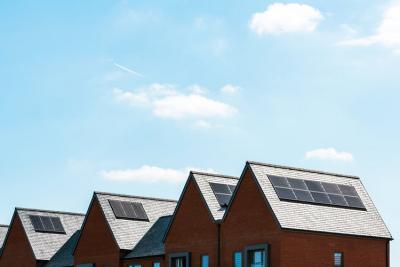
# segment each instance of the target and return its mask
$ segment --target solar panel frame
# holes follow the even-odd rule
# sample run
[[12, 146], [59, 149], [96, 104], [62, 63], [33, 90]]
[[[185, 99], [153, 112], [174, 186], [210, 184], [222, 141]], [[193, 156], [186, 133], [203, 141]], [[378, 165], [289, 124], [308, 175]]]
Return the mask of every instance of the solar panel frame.
[[108, 199], [109, 203], [112, 209], [114, 214], [117, 219], [135, 220], [142, 221], [147, 221], [149, 220], [142, 203], [129, 201], [124, 201]]
[[227, 207], [229, 204], [231, 198], [236, 187], [235, 185], [224, 184], [220, 183], [209, 183], [210, 186], [218, 202], [221, 207]]
[[36, 215], [30, 215], [29, 217], [33, 226], [35, 231], [37, 232], [46, 233], [51, 233], [64, 234], [66, 233], [64, 228], [59, 217], [50, 216]]
[[[267, 175], [277, 195], [280, 200], [303, 203], [336, 207], [362, 210], [366, 210], [365, 206], [354, 187], [350, 185], [343, 185], [331, 183], [282, 177], [273, 175]], [[303, 187], [303, 182], [307, 187], [307, 189], [298, 189]]]

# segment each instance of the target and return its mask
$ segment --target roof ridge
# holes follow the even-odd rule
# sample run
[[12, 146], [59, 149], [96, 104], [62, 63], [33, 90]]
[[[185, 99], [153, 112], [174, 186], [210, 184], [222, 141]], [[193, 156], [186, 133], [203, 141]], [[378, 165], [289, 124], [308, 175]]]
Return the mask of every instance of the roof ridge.
[[151, 200], [159, 201], [174, 202], [175, 202], [176, 204], [177, 200], [162, 198], [150, 197], [134, 195], [121, 194], [117, 193], [113, 193], [98, 191], [94, 191], [94, 194], [108, 195], [112, 196], [116, 196], [132, 198], [137, 198]]
[[49, 210], [41, 209], [34, 209], [28, 208], [16, 207], [15, 210], [27, 211], [40, 212], [52, 213], [61, 214], [72, 215], [81, 216], [85, 216], [85, 214], [83, 213], [70, 212], [62, 211]]
[[316, 170], [302, 168], [294, 167], [287, 166], [274, 164], [265, 163], [253, 161], [247, 161], [248, 164], [251, 164], [265, 166], [269, 167], [286, 169], [291, 170], [306, 172], [322, 174], [327, 175], [342, 177], [347, 178], [356, 179], [360, 179], [358, 176], [341, 174], [332, 172], [328, 172], [324, 171]]
[[190, 171], [191, 174], [195, 174], [211, 176], [216, 177], [227, 178], [232, 179], [239, 180], [239, 177], [234, 176], [226, 175], [221, 174], [213, 173], [198, 171]]

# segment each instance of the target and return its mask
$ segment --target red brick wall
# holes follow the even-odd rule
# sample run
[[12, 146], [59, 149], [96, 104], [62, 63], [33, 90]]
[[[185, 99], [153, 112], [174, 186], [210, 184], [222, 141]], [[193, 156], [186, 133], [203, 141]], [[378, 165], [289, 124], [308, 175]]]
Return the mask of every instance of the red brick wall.
[[361, 238], [328, 234], [324, 234], [289, 231], [281, 231], [265, 201], [250, 171], [247, 171], [225, 220], [222, 225], [222, 266], [232, 266], [233, 253], [236, 251], [243, 251], [246, 246], [259, 243], [268, 243], [270, 246], [270, 253], [271, 267], [308, 267], [333, 266], [333, 252], [344, 252], [345, 267], [386, 267], [386, 240]]
[[31, 248], [29, 242], [22, 225], [21, 221], [17, 215], [15, 218], [11, 226], [8, 238], [6, 243], [4, 244], [3, 253], [0, 259], [0, 267], [36, 267], [37, 265], [36, 261]]
[[80, 238], [77, 245], [74, 256], [74, 262], [75, 266], [85, 263], [94, 263], [98, 266], [102, 267], [106, 265], [113, 267], [118, 267], [122, 266], [120, 259], [120, 252], [107, 223], [107, 222], [103, 214], [98, 200], [95, 198], [89, 211], [85, 225], [83, 227]]
[[156, 262], [160, 262], [161, 266], [161, 267], [165, 267], [168, 265], [166, 265], [164, 257], [148, 257], [150, 258], [146, 258], [131, 260], [124, 260], [123, 266], [126, 267], [128, 267], [130, 263], [131, 264], [140, 264], [141, 266], [142, 267], [153, 267], [153, 263]]
[[217, 266], [217, 227], [214, 223], [204, 200], [203, 200], [199, 190], [193, 179], [191, 179], [188, 184], [186, 192], [185, 192], [171, 227], [165, 243], [166, 249], [166, 261], [168, 261], [168, 254], [180, 252], [191, 252], [191, 266], [196, 267], [200, 266], [200, 256], [204, 254], [209, 254], [210, 266]]

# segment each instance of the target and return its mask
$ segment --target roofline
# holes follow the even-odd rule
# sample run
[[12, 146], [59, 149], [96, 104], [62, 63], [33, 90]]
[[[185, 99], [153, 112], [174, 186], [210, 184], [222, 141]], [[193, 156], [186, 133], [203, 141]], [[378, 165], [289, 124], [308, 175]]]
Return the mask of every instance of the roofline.
[[0, 224], [0, 227], [7, 227], [8, 229], [9, 225], [1, 224]]
[[123, 194], [113, 193], [98, 191], [94, 191], [94, 194], [106, 195], [115, 196], [124, 197], [133, 198], [137, 198], [151, 200], [160, 201], [173, 202], [177, 203], [178, 201], [176, 200], [163, 198], [149, 197], [143, 196], [131, 195]]
[[330, 172], [328, 172], [317, 170], [307, 169], [295, 167], [286, 166], [282, 165], [272, 164], [259, 162], [253, 161], [246, 161], [246, 163], [250, 164], [259, 165], [276, 168], [280, 168], [285, 169], [299, 171], [313, 173], [328, 175], [341, 177], [355, 179], [360, 179], [360, 177], [352, 175], [348, 175]]
[[166, 253], [162, 253], [164, 254], [158, 254], [150, 255], [140, 256], [128, 257], [124, 257], [123, 260], [141, 259], [144, 258], [153, 257], [151, 258], [156, 257], [161, 257], [165, 256]]
[[388, 237], [370, 236], [364, 235], [350, 234], [334, 232], [322, 231], [311, 230], [307, 230], [292, 228], [282, 227], [283, 232], [284, 231], [288, 231], [301, 232], [311, 234], [330, 235], [336, 235], [343, 236], [360, 238], [375, 239], [387, 240], [392, 241], [394, 240], [393, 237]]
[[210, 176], [223, 178], [236, 179], [234, 180], [239, 180], [239, 177], [234, 176], [226, 175], [219, 174], [206, 172], [196, 171], [190, 171], [190, 175], [191, 174], [205, 175]]
[[63, 214], [72, 215], [81, 216], [85, 216], [85, 214], [83, 213], [70, 212], [60, 211], [49, 210], [41, 209], [32, 209], [28, 208], [16, 207], [15, 210], [18, 211], [25, 211], [42, 212], [50, 213]]

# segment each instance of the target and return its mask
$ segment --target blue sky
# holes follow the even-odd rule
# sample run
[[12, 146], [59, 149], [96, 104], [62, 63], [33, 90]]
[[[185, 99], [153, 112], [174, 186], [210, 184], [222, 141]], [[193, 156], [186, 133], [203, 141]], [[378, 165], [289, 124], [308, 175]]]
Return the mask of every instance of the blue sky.
[[[400, 66], [400, 3], [391, 1], [322, 1], [278, 2], [265, 1], [231, 1], [72, 1], [60, 2], [4, 1], [0, 2], [0, 75], [2, 84], [0, 102], [0, 174], [1, 184], [0, 223], [8, 223], [16, 206], [85, 212], [93, 190], [173, 198], [178, 198], [189, 169], [209, 170], [239, 176], [246, 160], [252, 160], [359, 175], [396, 239], [400, 234], [400, 218], [396, 197], [399, 186], [400, 112], [399, 70]], [[395, 240], [392, 244], [393, 266], [400, 264], [393, 255], [400, 253], [400, 247]]]

